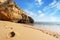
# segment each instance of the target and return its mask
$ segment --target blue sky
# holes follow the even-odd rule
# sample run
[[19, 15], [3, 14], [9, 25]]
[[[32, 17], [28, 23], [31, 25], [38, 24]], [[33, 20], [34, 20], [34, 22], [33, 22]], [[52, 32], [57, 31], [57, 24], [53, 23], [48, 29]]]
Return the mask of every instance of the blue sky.
[[24, 10], [27, 14], [28, 15], [32, 17], [35, 21], [42, 22], [60, 22], [60, 0], [14, 0], [22, 10]]

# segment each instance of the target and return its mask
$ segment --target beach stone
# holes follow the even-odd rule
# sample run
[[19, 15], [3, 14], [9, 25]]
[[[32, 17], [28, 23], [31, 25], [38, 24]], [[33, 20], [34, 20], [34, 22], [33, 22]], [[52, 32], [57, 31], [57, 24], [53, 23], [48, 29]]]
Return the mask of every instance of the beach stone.
[[12, 0], [0, 0], [0, 20], [9, 21], [19, 23], [33, 23], [29, 20], [32, 19], [30, 20], [34, 20], [30, 17], [29, 19], [29, 16], [25, 13], [27, 12], [25, 12], [20, 8], [18, 7], [16, 3]]

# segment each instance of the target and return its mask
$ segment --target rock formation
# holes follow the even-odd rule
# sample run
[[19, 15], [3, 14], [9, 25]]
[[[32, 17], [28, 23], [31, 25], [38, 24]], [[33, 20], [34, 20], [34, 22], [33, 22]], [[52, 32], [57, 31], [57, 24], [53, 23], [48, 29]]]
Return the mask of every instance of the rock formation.
[[33, 23], [34, 21], [32, 18], [26, 15], [26, 12], [25, 12], [18, 7], [16, 3], [11, 0], [0, 0], [0, 20], [9, 21], [14, 22], [18, 23], [16, 22], [21, 23]]
[[23, 18], [17, 22], [20, 23], [34, 23], [34, 20], [32, 18], [28, 16], [28, 18], [26, 15], [22, 15]]

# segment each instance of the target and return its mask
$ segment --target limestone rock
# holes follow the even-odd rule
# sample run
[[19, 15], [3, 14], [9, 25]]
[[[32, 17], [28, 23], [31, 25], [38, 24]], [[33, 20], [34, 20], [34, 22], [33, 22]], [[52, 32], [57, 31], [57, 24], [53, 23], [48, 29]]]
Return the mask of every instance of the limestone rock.
[[7, 1], [8, 0], [0, 0], [0, 4], [1, 4]]
[[[26, 12], [25, 12], [18, 7], [16, 3], [11, 0], [0, 0], [0, 20], [2, 20], [14, 22], [20, 22], [21, 23], [23, 20], [23, 23], [32, 23], [29, 18], [26, 14]], [[31, 19], [32, 19], [32, 18], [31, 17]], [[22, 21], [20, 21], [20, 20], [21, 20]]]

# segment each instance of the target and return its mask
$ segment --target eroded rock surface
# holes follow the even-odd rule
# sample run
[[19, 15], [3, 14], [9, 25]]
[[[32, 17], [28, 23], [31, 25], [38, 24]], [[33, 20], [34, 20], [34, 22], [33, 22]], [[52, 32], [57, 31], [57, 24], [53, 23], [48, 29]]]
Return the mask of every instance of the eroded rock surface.
[[[0, 0], [0, 20], [11, 21], [12, 22], [25, 23], [33, 23], [34, 21], [32, 18], [26, 15], [26, 12], [25, 12], [19, 8], [15, 2], [12, 1], [14, 0]], [[31, 22], [31, 20], [32, 20], [32, 21]]]

